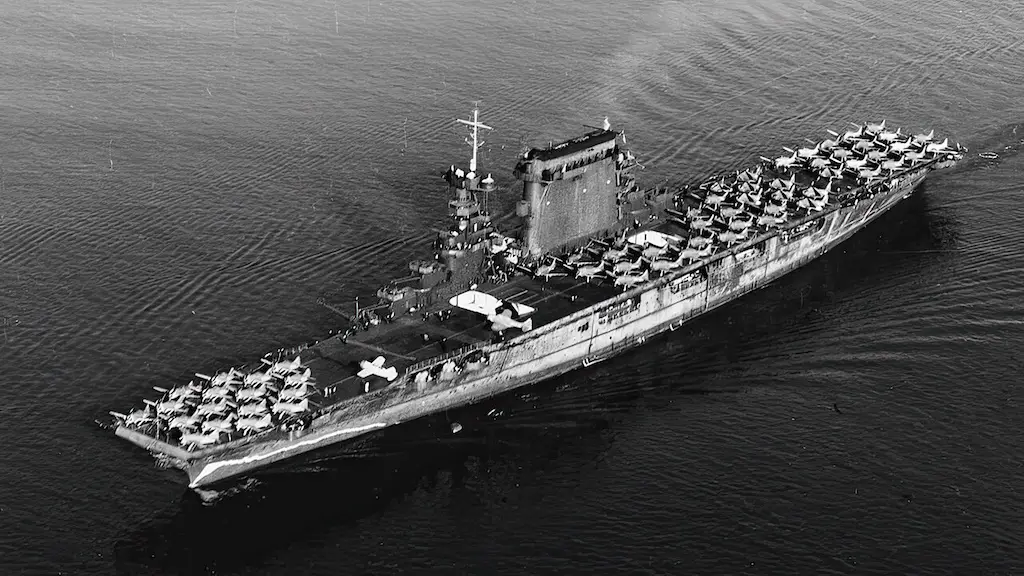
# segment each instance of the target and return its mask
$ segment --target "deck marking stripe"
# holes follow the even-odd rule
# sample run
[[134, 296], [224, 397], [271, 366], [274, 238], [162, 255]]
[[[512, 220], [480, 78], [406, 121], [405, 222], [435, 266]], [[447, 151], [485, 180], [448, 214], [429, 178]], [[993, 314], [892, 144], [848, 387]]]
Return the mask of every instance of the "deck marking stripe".
[[222, 467], [255, 462], [305, 446], [317, 444], [334, 436], [355, 432], [359, 433], [388, 426], [386, 423], [375, 423], [370, 425], [338, 430], [325, 435], [293, 444], [262, 454], [254, 455], [232, 460], [226, 460], [215, 462], [204, 467], [201, 473], [189, 484], [190, 488], [196, 488], [200, 480]]

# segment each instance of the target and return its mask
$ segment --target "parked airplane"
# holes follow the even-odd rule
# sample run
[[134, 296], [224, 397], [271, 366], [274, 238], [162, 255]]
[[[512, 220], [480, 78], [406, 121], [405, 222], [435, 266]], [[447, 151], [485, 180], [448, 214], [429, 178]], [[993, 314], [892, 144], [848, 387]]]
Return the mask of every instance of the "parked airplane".
[[600, 277], [606, 275], [605, 266], [603, 263], [583, 263], [575, 270], [575, 279], [584, 278], [588, 283], [591, 279]]
[[896, 131], [882, 131], [877, 135], [877, 139], [883, 142], [892, 142], [901, 136], [899, 127]]
[[913, 137], [913, 141], [915, 145], [919, 145], [924, 144], [931, 141], [934, 137], [934, 130], [932, 130], [927, 134], [918, 134]]
[[883, 119], [881, 123], [876, 124], [868, 123], [864, 126], [866, 131], [872, 134], [876, 134], [884, 130], [887, 122]]
[[397, 369], [393, 366], [384, 368], [385, 359], [383, 356], [379, 356], [371, 362], [366, 360], [359, 361], [360, 371], [356, 373], [359, 378], [366, 378], [372, 375], [383, 378], [390, 382], [396, 379], [398, 375]]
[[623, 289], [649, 281], [649, 274], [647, 270], [645, 270], [639, 274], [626, 274], [616, 277], [614, 281], [614, 285], [623, 287]]
[[567, 272], [559, 272], [555, 270], [561, 265], [562, 261], [555, 257], [551, 257], [548, 264], [543, 264], [537, 267], [533, 274], [535, 278], [539, 277], [546, 281], [550, 280], [551, 277], [557, 277], [566, 276]]
[[948, 148], [948, 137], [943, 142], [939, 143], [933, 143], [927, 144], [925, 148], [925, 152], [932, 152], [934, 153], [946, 151]]
[[236, 427], [239, 431], [246, 432], [258, 432], [269, 428], [273, 425], [272, 422], [271, 414], [268, 413], [259, 418], [253, 417], [242, 418], [236, 423]]
[[642, 267], [644, 262], [643, 257], [639, 257], [634, 261], [624, 260], [617, 262], [613, 265], [612, 272], [615, 275], [619, 275], [627, 273]]
[[491, 324], [491, 330], [497, 333], [501, 333], [510, 328], [517, 328], [525, 332], [532, 330], [532, 318], [522, 321], [517, 320], [512, 317], [510, 310], [506, 310], [505, 313], [498, 313], [489, 315], [487, 319]]

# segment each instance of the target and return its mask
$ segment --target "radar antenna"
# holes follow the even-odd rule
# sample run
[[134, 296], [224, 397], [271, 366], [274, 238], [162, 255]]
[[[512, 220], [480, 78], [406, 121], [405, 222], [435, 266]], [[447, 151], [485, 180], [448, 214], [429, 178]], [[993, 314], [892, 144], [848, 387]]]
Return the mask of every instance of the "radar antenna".
[[473, 119], [472, 121], [457, 119], [457, 122], [464, 124], [473, 128], [472, 137], [472, 144], [473, 152], [470, 164], [470, 173], [475, 173], [477, 166], [477, 152], [478, 148], [483, 142], [478, 140], [478, 129], [483, 128], [488, 130], [492, 130], [492, 128], [478, 121], [478, 101], [475, 105], [473, 112]]

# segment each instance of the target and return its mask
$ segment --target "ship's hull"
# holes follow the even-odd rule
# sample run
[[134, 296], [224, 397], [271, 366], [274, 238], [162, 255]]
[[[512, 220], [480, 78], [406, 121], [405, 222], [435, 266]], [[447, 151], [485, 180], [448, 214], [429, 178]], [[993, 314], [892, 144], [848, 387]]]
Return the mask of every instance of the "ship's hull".
[[446, 361], [458, 351], [413, 367], [397, 384], [339, 406], [320, 417], [308, 429], [253, 442], [197, 458], [181, 449], [164, 444], [125, 428], [118, 428], [118, 435], [164, 456], [188, 473], [191, 488], [208, 486], [250, 475], [274, 463], [443, 410], [471, 403], [610, 358], [661, 332], [677, 329], [684, 323], [763, 286], [812, 261], [845, 240], [913, 192], [925, 178], [928, 168], [901, 175], [887, 191], [819, 216], [798, 227], [757, 242], [742, 245], [699, 269], [684, 269], [540, 327], [504, 343], [478, 347], [487, 354], [489, 362], [456, 374], [445, 373], [428, 383], [416, 383], [414, 373]]

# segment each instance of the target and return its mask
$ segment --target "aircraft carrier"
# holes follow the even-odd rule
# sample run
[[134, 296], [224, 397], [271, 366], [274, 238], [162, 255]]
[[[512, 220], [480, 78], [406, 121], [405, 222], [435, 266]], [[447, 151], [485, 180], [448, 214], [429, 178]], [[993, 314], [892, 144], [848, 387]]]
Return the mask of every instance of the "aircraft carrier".
[[157, 395], [128, 413], [111, 412], [115, 434], [151, 452], [161, 463], [183, 469], [193, 489], [229, 483], [262, 472], [270, 465], [380, 429], [482, 399], [602, 361], [775, 280], [823, 254], [912, 194], [931, 170], [954, 164], [966, 151], [929, 133], [916, 135], [870, 123], [825, 138], [740, 171], [712, 176], [695, 185], [641, 189], [634, 174], [640, 164], [608, 121], [578, 137], [523, 153], [512, 173], [523, 185], [514, 213], [492, 218], [483, 199], [497, 191], [494, 179], [477, 171], [477, 147], [479, 130], [490, 130], [473, 111], [472, 120], [457, 120], [471, 129], [472, 156], [467, 170], [452, 165], [445, 174], [451, 225], [433, 241], [434, 258], [409, 262], [409, 275], [381, 286], [374, 305], [341, 309], [324, 302], [344, 317], [344, 330], [312, 345], [273, 352], [249, 364], [174, 384], [154, 382]]

